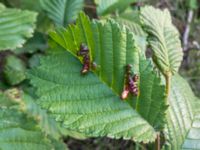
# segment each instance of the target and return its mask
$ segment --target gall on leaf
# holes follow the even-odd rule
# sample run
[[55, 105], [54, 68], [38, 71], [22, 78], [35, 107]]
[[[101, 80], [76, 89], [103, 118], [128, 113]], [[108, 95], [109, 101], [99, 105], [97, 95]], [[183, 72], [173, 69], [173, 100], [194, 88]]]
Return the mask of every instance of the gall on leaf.
[[132, 67], [129, 63], [126, 67], [125, 78], [125, 82], [123, 90], [121, 94], [121, 99], [124, 100], [128, 97], [129, 93], [133, 95], [133, 96], [137, 96], [138, 94], [138, 84], [139, 76], [136, 74], [132, 75], [131, 70]]
[[91, 66], [91, 62], [89, 54], [89, 50], [87, 46], [85, 44], [81, 43], [79, 51], [77, 52], [77, 56], [79, 56], [83, 58], [83, 66], [81, 70], [81, 74], [85, 74], [89, 71]]

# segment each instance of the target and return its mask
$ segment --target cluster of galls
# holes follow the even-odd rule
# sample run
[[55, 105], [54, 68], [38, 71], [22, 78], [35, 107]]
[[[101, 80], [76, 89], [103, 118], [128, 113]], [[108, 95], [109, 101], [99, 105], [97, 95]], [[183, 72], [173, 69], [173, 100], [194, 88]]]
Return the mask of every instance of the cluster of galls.
[[[139, 76], [135, 74], [135, 75], [132, 76], [131, 69], [132, 67], [129, 63], [126, 67], [125, 80], [124, 88], [123, 91], [121, 95], [121, 99], [123, 99], [123, 100], [127, 98], [129, 94], [129, 93], [133, 95], [133, 96], [137, 96], [138, 94], [138, 82]], [[91, 69], [96, 69], [96, 65], [95, 63], [91, 63], [90, 54], [89, 56], [89, 51], [88, 47], [84, 44], [82, 43], [80, 46], [80, 48], [78, 52], [77, 51], [77, 56], [79, 56], [83, 58], [83, 66], [81, 70], [81, 74], [86, 74], [89, 70], [90, 72], [91, 67], [93, 68]]]
[[82, 43], [80, 46], [80, 48], [78, 52], [77, 51], [77, 56], [79, 56], [83, 57], [83, 67], [81, 71], [81, 74], [86, 74], [90, 69], [90, 65], [91, 63], [89, 54], [89, 50], [87, 46]]
[[83, 67], [81, 71], [81, 74], [86, 74], [91, 69], [95, 70], [97, 66], [95, 62], [91, 62], [89, 51], [88, 47], [84, 44], [82, 43], [80, 46], [80, 48], [78, 52], [77, 51], [77, 56], [79, 56], [83, 58]]
[[131, 69], [132, 66], [129, 64], [126, 66], [125, 82], [124, 88], [122, 93], [121, 95], [121, 99], [123, 99], [123, 100], [127, 98], [129, 94], [129, 93], [133, 95], [133, 96], [137, 96], [138, 94], [138, 82], [139, 76], [135, 74], [135, 75], [132, 76]]

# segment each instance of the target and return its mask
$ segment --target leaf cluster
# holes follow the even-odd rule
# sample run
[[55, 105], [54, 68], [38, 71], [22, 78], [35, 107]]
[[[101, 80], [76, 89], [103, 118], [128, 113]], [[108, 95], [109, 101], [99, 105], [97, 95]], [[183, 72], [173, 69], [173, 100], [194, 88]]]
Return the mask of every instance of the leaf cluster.
[[[135, 0], [95, 0], [92, 6], [95, 18], [90, 19], [82, 10], [88, 4], [82, 0], [38, 0], [34, 2], [25, 0], [17, 1], [4, 3], [8, 6], [0, 3], [0, 55], [2, 59], [0, 63], [2, 78], [0, 82], [0, 139], [1, 143], [0, 149], [7, 150], [14, 148], [22, 150], [31, 149], [35, 150], [42, 149], [68, 149], [63, 141], [68, 136], [81, 139], [92, 137], [107, 137], [117, 139], [130, 140], [149, 149], [163, 149], [199, 149], [199, 126], [199, 111], [200, 103], [185, 80], [180, 76], [178, 72], [183, 56], [178, 30], [172, 23], [170, 12], [166, 9], [162, 10], [149, 6], [135, 6]], [[138, 80], [133, 82], [138, 90], [138, 94], [132, 94], [129, 89], [127, 96], [123, 99], [121, 95], [128, 85], [127, 78], [129, 72], [130, 77], [138, 76]], [[87, 48], [87, 52], [81, 52], [81, 45]], [[145, 52], [150, 49], [152, 56], [148, 57]], [[86, 74], [80, 73], [86, 66]], [[128, 74], [126, 66], [131, 66]]]

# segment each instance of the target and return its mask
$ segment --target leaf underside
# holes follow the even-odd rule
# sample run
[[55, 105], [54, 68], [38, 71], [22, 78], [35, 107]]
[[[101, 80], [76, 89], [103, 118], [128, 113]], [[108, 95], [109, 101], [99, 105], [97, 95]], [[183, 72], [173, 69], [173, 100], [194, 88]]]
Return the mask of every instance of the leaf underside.
[[175, 75], [172, 79], [172, 88], [169, 100], [170, 107], [169, 107], [167, 115], [167, 135], [169, 139], [169, 143], [172, 150], [175, 149], [200, 149], [200, 144], [199, 146], [200, 141], [199, 134], [200, 130], [199, 119], [199, 110], [197, 109], [200, 105], [200, 101], [194, 95], [191, 89], [188, 84], [183, 78], [178, 75]]
[[188, 131], [187, 136], [182, 146], [182, 149], [184, 150], [189, 150], [187, 149], [194, 150], [200, 149], [200, 135], [199, 137], [200, 133], [200, 110], [199, 112], [200, 104], [200, 100], [198, 99], [195, 100], [197, 101], [193, 103], [194, 107], [193, 106], [194, 112], [194, 117], [192, 125], [190, 130]]
[[156, 9], [150, 6], [145, 7], [141, 9], [141, 14], [140, 18], [145, 30], [149, 35], [148, 41], [153, 51], [153, 59], [155, 63], [162, 73], [166, 76], [170, 75], [168, 74], [173, 74], [177, 72], [180, 66], [183, 56], [180, 39], [179, 40], [179, 35], [178, 31], [172, 23], [170, 14], [168, 10], [163, 10]]

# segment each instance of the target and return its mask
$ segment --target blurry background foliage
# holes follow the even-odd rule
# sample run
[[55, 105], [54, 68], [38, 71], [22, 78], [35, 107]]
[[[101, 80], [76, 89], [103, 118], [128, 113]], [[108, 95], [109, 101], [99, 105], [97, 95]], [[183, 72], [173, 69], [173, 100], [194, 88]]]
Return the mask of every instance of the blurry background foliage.
[[[113, 14], [117, 16], [127, 8], [135, 10], [139, 9], [141, 6], [149, 4], [159, 8], [168, 8], [172, 14], [173, 22], [176, 26], [181, 34], [181, 39], [184, 50], [184, 60], [181, 67], [180, 72], [189, 82], [193, 90], [197, 96], [200, 96], [200, 23], [200, 0], [136, 0], [128, 1], [124, 4], [117, 3], [112, 5], [108, 3], [106, 5], [97, 8], [96, 5], [100, 5], [104, 0], [65, 0], [66, 3], [63, 6], [63, 0], [59, 0], [60, 3], [54, 4], [54, 0], [0, 0], [7, 8], [18, 8], [24, 10], [28, 10], [38, 12], [34, 14], [32, 20], [37, 16], [37, 26], [32, 25], [31, 18], [30, 19], [29, 28], [36, 28], [32, 38], [27, 40], [23, 47], [20, 46], [26, 38], [31, 37], [28, 29], [26, 33], [23, 32], [22, 36], [23, 38], [11, 47], [7, 47], [2, 51], [0, 51], [0, 89], [5, 90], [14, 86], [23, 89], [28, 92], [33, 94], [34, 89], [30, 87], [28, 81], [27, 83], [25, 73], [27, 69], [35, 67], [39, 64], [39, 57], [46, 54], [48, 34], [46, 33], [58, 26], [66, 26], [70, 23], [74, 23], [78, 13], [83, 9], [86, 13], [86, 14], [93, 18], [104, 17], [108, 15]], [[76, 140], [72, 138], [66, 138], [65, 142], [66, 142], [69, 148], [76, 149], [103, 149], [107, 150], [133, 149], [136, 145], [130, 141], [114, 140], [106, 138], [101, 138], [82, 140]], [[128, 10], [119, 17], [129, 17], [134, 20], [138, 17], [133, 15], [130, 17], [128, 14]], [[0, 19], [3, 6], [0, 5]], [[45, 6], [50, 5], [51, 10]], [[0, 42], [2, 42], [3, 41], [0, 37]], [[141, 32], [137, 34], [145, 34]], [[55, 10], [61, 10], [58, 12]], [[0, 30], [0, 36], [1, 34], [1, 28]], [[10, 35], [6, 35], [7, 38]], [[14, 48], [15, 52], [12, 51]]]

